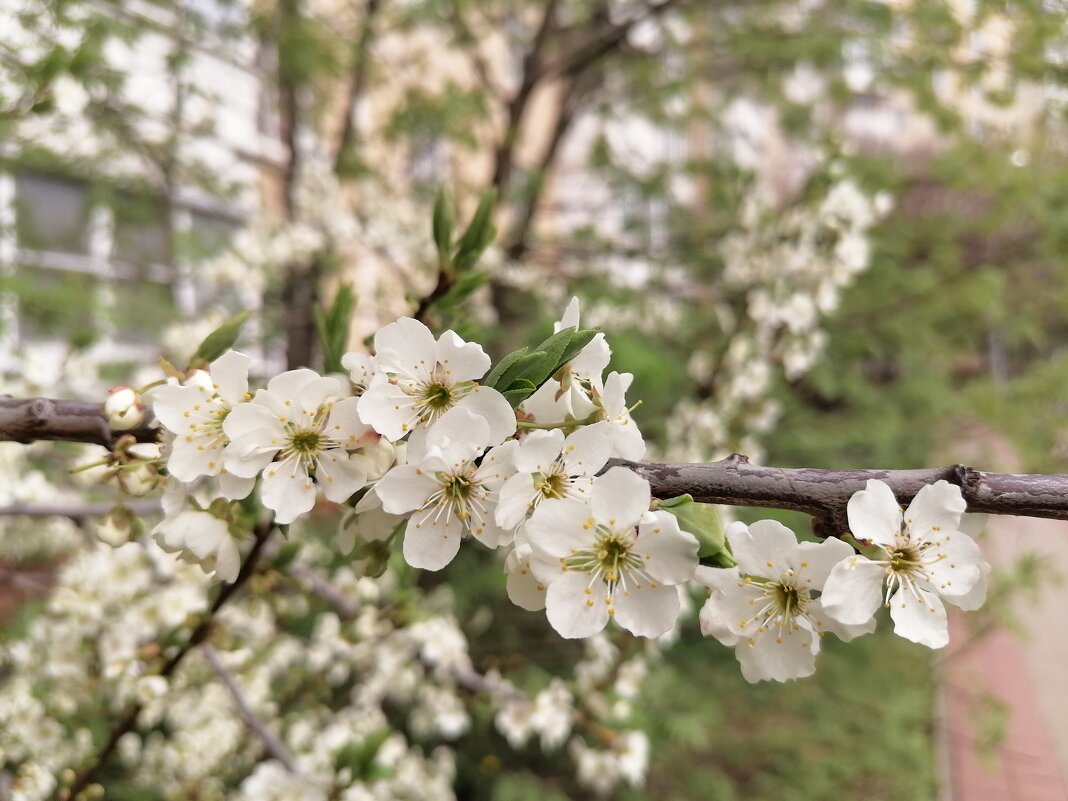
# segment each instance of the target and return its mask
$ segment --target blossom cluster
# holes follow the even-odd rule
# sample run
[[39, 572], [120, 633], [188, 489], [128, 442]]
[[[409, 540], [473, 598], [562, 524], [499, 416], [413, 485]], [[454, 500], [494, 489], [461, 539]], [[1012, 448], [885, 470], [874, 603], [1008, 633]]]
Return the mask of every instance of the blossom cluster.
[[[701, 616], [703, 632], [736, 649], [745, 678], [787, 680], [812, 673], [820, 639], [827, 631], [847, 641], [874, 629], [874, 612], [885, 603], [900, 635], [935, 648], [947, 644], [943, 597], [967, 609], [981, 603], [984, 564], [962, 518], [965, 507], [959, 488], [944, 481], [924, 488], [903, 514], [888, 486], [874, 481], [849, 503], [849, 520], [856, 541], [882, 549], [882, 559], [867, 559], [841, 539], [799, 543], [793, 533], [775, 521], [730, 525], [721, 549], [703, 548], [710, 534], [653, 497], [647, 480], [611, 459], [639, 460], [646, 446], [625, 399], [633, 377], [608, 370], [611, 353], [603, 334], [593, 334], [549, 377], [511, 401], [492, 379], [508, 373], [509, 359], [493, 370], [484, 348], [449, 331], [436, 338], [422, 322], [404, 317], [375, 334], [373, 355], [352, 351], [341, 360], [349, 374], [322, 376], [307, 368], [284, 372], [253, 393], [249, 387], [249, 358], [234, 351], [152, 393], [155, 413], [166, 430], [167, 516], [153, 531], [158, 545], [228, 582], [239, 576], [241, 526], [234, 501], [254, 496], [284, 526], [310, 513], [319, 498], [350, 508], [341, 529], [340, 547], [381, 574], [396, 542], [410, 567], [436, 571], [450, 565], [466, 542], [502, 553], [509, 599], [526, 610], [544, 612], [549, 623], [564, 638], [588, 638], [604, 630], [610, 620], [636, 636], [658, 638], [676, 629], [688, 587], [704, 585], [710, 593]], [[573, 300], [555, 332], [579, 331], [579, 306]]]

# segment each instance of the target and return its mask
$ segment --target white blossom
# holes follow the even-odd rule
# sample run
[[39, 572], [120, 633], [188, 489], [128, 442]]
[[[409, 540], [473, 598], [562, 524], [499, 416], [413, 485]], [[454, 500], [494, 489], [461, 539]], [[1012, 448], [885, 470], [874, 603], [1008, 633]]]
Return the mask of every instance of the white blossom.
[[606, 422], [580, 428], [566, 437], [559, 429], [530, 431], [516, 450], [514, 463], [516, 472], [502, 485], [495, 519], [502, 528], [515, 529], [545, 498], [584, 497], [588, 495], [594, 476], [605, 466], [613, 450], [613, 427]]
[[228, 582], [236, 580], [240, 567], [240, 556], [235, 539], [230, 533], [227, 522], [209, 513], [190, 509], [182, 511], [173, 517], [166, 518], [153, 529], [153, 535], [160, 547], [167, 552], [180, 554], [184, 559], [200, 565], [206, 573], [212, 573], [221, 580]]
[[861, 541], [869, 541], [883, 551], [883, 558], [876, 561], [860, 555], [851, 555], [835, 566], [828, 579], [822, 599], [826, 613], [844, 624], [862, 624], [871, 619], [881, 603], [888, 606], [898, 635], [932, 648], [943, 648], [948, 642], [948, 626], [943, 600], [970, 608], [983, 601], [980, 591], [972, 592], [984, 581], [981, 556], [975, 541], [960, 529], [966, 506], [959, 487], [942, 480], [922, 487], [907, 509], [903, 511], [887, 483], [869, 479], [865, 489], [854, 494], [846, 507], [852, 536]]
[[455, 557], [463, 537], [471, 535], [489, 547], [496, 548], [507, 540], [507, 533], [496, 524], [494, 517], [497, 491], [512, 470], [512, 453], [517, 444], [512, 440], [486, 453], [480, 464], [476, 462], [493, 439], [487, 420], [462, 406], [447, 411], [429, 431], [419, 449], [412, 446], [408, 449], [409, 464], [396, 466], [380, 480], [375, 488], [385, 511], [393, 515], [414, 512], [405, 529], [403, 548], [405, 558], [411, 566], [432, 570], [441, 569]]
[[534, 555], [530, 563], [538, 578], [547, 584], [546, 611], [550, 624], [565, 638], [588, 637], [602, 630], [610, 617], [637, 636], [655, 637], [672, 629], [681, 610], [676, 586], [692, 578], [697, 565], [698, 540], [680, 529], [675, 518], [667, 512], [649, 512], [651, 496], [648, 482], [625, 468], [616, 467], [594, 482], [589, 504], [572, 498], [545, 500], [526, 524]]
[[766, 680], [784, 681], [811, 675], [815, 670], [815, 657], [820, 649], [820, 640], [828, 630], [845, 641], [874, 630], [874, 620], [853, 627], [840, 624], [826, 615], [818, 595], [831, 571], [842, 559], [852, 555], [852, 548], [841, 540], [829, 538], [818, 543], [798, 542], [792, 531], [776, 521], [763, 519], [749, 526], [737, 521], [728, 526], [726, 535], [737, 566], [728, 569], [701, 567], [696, 578], [710, 588], [709, 597], [700, 614], [701, 631], [728, 646], [733, 646], [744, 677], [751, 682]]
[[234, 407], [248, 400], [248, 373], [251, 360], [247, 355], [234, 351], [228, 351], [211, 363], [207, 372], [198, 370], [193, 372], [183, 385], [164, 385], [153, 392], [153, 410], [164, 427], [174, 435], [167, 461], [167, 469], [179, 482], [190, 483], [203, 476], [219, 476], [220, 487], [225, 497], [240, 498], [248, 496], [254, 481], [225, 472], [222, 453], [230, 440], [224, 430], [224, 422]]
[[234, 475], [250, 478], [262, 473], [262, 503], [276, 513], [276, 522], [286, 525], [311, 510], [315, 503], [318, 486], [329, 501], [342, 502], [367, 483], [367, 474], [360, 464], [350, 460], [348, 453], [377, 443], [378, 438], [357, 414], [357, 398], [345, 397], [346, 391], [339, 381], [307, 369], [297, 369], [277, 376], [249, 402], [235, 407], [223, 421], [224, 433], [231, 439], [224, 452], [225, 468]]
[[393, 440], [399, 440], [416, 429], [429, 427], [452, 408], [463, 408], [484, 418], [489, 429], [491, 445], [499, 443], [516, 431], [514, 410], [499, 392], [476, 383], [490, 368], [490, 359], [479, 344], [466, 342], [452, 331], [447, 331], [436, 340], [425, 324], [410, 318], [403, 318], [380, 329], [375, 336], [375, 365], [379, 372], [359, 400], [358, 408], [363, 419], [377, 431]]

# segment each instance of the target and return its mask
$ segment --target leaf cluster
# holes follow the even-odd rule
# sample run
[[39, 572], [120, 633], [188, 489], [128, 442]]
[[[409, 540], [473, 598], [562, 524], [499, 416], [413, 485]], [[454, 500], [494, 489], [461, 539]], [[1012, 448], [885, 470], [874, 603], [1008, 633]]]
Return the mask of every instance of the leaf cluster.
[[517, 406], [577, 356], [582, 350], [599, 333], [594, 329], [567, 328], [556, 333], [534, 348], [524, 347], [505, 356], [490, 372], [484, 380], [484, 384], [501, 392], [513, 407]]

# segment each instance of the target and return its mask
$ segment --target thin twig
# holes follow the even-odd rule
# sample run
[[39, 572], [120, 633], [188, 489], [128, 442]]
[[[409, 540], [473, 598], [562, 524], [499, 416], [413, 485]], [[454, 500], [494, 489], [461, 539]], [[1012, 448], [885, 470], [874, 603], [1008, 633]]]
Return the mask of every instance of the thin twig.
[[[52, 504], [16, 503], [0, 507], [0, 516], [53, 517], [61, 517], [78, 520], [105, 516], [116, 507], [117, 503]], [[122, 506], [139, 516], [145, 516], [161, 512], [161, 503], [157, 500], [145, 500], [143, 501], [122, 502]]]
[[267, 753], [285, 766], [288, 771], [295, 774], [299, 772], [294, 758], [281, 740], [260, 721], [231, 674], [226, 669], [214, 648], [208, 642], [200, 647], [200, 653], [229, 693], [241, 719], [263, 744]]

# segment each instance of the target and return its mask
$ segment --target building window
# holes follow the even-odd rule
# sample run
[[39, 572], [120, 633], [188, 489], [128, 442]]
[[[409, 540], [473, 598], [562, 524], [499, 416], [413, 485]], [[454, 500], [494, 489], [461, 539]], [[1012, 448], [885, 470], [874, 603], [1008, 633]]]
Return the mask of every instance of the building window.
[[33, 173], [19, 173], [16, 178], [16, 236], [19, 247], [26, 250], [79, 254], [89, 254], [89, 192], [86, 184], [63, 178]]

